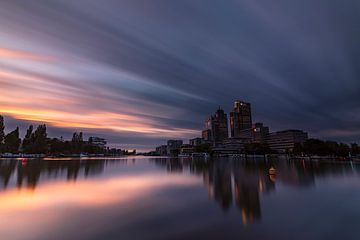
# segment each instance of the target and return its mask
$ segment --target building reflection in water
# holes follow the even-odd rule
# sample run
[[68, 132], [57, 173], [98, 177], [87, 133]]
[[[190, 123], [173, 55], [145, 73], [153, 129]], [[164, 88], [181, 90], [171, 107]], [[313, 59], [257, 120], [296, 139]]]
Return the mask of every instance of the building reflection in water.
[[[315, 186], [315, 179], [327, 176], [354, 172], [358, 172], [360, 169], [358, 164], [327, 162], [315, 162], [293, 161], [275, 159], [271, 160], [257, 159], [248, 160], [242, 159], [214, 159], [209, 161], [172, 158], [150, 158], [149, 161], [171, 173], [189, 173], [201, 177], [211, 199], [213, 199], [224, 212], [228, 212], [230, 208], [235, 207], [238, 209], [244, 225], [260, 221], [262, 216], [261, 205], [262, 197], [267, 194], [274, 192], [278, 184], [293, 187], [310, 187]], [[135, 161], [131, 159], [109, 159], [87, 160], [72, 159], [66, 160], [42, 160], [38, 159], [30, 160], [3, 160], [0, 160], [0, 190], [4, 190], [11, 187], [24, 188], [32, 190], [36, 188], [41, 180], [45, 182], [54, 179], [62, 179], [68, 181], [75, 181], [81, 178], [93, 177], [102, 174], [106, 168], [111, 169], [114, 164], [118, 164]], [[269, 170], [273, 166], [276, 170], [276, 176], [269, 175]]]
[[[189, 170], [193, 174], [203, 174], [204, 184], [208, 190], [209, 195], [226, 213], [233, 205], [239, 209], [244, 226], [261, 220], [261, 196], [275, 191], [276, 184], [281, 184], [285, 186], [303, 188], [315, 186], [315, 178], [325, 176], [331, 174], [343, 174], [344, 172], [359, 171], [360, 167], [358, 165], [354, 166], [348, 163], [320, 162], [289, 161], [276, 159], [272, 160], [256, 159], [251, 160], [239, 159], [217, 159], [209, 161], [178, 159], [154, 159], [155, 163], [171, 172], [176, 172]], [[268, 170], [273, 166], [276, 170], [276, 175], [270, 175]]]

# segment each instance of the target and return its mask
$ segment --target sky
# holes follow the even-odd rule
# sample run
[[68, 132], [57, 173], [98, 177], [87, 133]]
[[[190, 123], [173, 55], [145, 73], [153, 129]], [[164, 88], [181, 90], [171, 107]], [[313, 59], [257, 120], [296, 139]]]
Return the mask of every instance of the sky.
[[200, 136], [204, 120], [220, 106], [229, 113], [235, 99], [251, 102], [254, 122], [263, 122], [273, 131], [288, 129], [304, 129], [312, 137], [348, 142], [360, 142], [360, 1], [356, 0], [216, 0], [136, 0], [115, 1], [77, 0], [60, 1], [48, 0], [0, 0], [0, 114], [5, 116], [7, 132], [20, 125], [22, 135], [29, 124], [46, 123], [51, 137], [60, 136], [70, 139], [73, 131], [83, 131], [86, 136], [94, 135], [108, 138], [109, 145], [130, 149], [149, 150], [169, 139], [185, 139]]

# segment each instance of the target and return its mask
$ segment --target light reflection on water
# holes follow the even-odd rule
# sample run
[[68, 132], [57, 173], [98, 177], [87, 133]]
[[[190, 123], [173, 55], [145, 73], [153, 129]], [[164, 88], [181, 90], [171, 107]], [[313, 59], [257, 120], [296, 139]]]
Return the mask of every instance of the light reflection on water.
[[[356, 224], [360, 216], [360, 180], [359, 175], [360, 165], [347, 163], [291, 162], [285, 160], [255, 161], [217, 159], [206, 162], [175, 159], [136, 157], [137, 158], [81, 160], [72, 159], [62, 160], [0, 160], [0, 239], [204, 239], [240, 238], [245, 239], [357, 239], [359, 232]], [[275, 167], [276, 175], [269, 175], [269, 167]]]

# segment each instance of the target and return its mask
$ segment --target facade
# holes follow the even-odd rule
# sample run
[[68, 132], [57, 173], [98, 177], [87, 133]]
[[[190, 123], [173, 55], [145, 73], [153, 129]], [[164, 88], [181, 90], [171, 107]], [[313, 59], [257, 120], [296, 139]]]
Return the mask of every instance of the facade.
[[92, 144], [93, 145], [103, 148], [105, 148], [107, 143], [107, 142], [104, 138], [96, 137], [89, 137], [88, 142]]
[[249, 139], [239, 138], [229, 138], [225, 140], [222, 143], [217, 146], [213, 148], [212, 147], [213, 154], [218, 155], [238, 154], [242, 153], [244, 149], [245, 144], [250, 143], [250, 141]]
[[166, 156], [167, 154], [167, 145], [162, 145], [157, 147], [156, 148], [156, 153], [161, 156]]
[[234, 108], [232, 112], [230, 112], [230, 121], [231, 137], [234, 138], [241, 138], [241, 132], [242, 130], [251, 129], [252, 127], [252, 119], [251, 108], [251, 104], [246, 102], [240, 101], [235, 101], [234, 106]]
[[202, 138], [205, 139], [203, 140], [208, 142], [212, 141], [212, 133], [210, 129], [206, 129], [202, 131]]
[[180, 152], [181, 146], [183, 145], [183, 141], [181, 140], [168, 140], [167, 143], [167, 155], [171, 156], [175, 156], [179, 154]]
[[301, 130], [284, 130], [286, 131], [282, 131], [271, 133], [269, 134], [267, 138], [267, 142], [270, 148], [279, 152], [285, 153], [286, 152], [292, 151], [294, 148], [295, 144], [300, 143], [300, 144], [305, 142], [308, 138], [308, 133], [305, 132]]
[[203, 138], [194, 138], [189, 140], [189, 144], [195, 147], [201, 145], [205, 143], [205, 142]]
[[228, 124], [227, 115], [223, 110], [219, 108], [214, 115], [206, 119], [204, 129], [202, 133], [203, 138], [205, 141], [209, 141], [213, 143], [213, 145], [220, 143], [224, 140], [228, 138]]
[[189, 144], [183, 144], [180, 149], [180, 154], [187, 155], [189, 155], [193, 153], [194, 151], [194, 146]]
[[240, 138], [248, 139], [255, 143], [265, 143], [269, 133], [269, 127], [264, 126], [264, 124], [262, 123], [254, 123], [251, 128], [242, 130], [240, 132]]

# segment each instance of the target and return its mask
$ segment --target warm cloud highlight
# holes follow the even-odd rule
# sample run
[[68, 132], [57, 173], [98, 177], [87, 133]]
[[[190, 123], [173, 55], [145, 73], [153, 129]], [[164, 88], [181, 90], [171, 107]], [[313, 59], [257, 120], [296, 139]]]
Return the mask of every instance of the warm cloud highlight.
[[50, 61], [54, 60], [54, 59], [48, 56], [37, 54], [30, 52], [13, 49], [3, 48], [0, 47], [0, 58], [7, 59], [17, 59], [24, 60], [43, 61]]
[[52, 1], [41, 2], [13, 0], [2, 2], [0, 10], [0, 108], [12, 117], [19, 119], [43, 121], [52, 126], [68, 128], [66, 135], [79, 128], [90, 128], [100, 134], [106, 129], [122, 136], [121, 144], [126, 144], [132, 136], [133, 143], [140, 141], [151, 148], [164, 142], [167, 138], [185, 138], [199, 136], [204, 118], [220, 106], [229, 111], [234, 99], [242, 99], [252, 103], [254, 120], [264, 122], [274, 131], [290, 128], [302, 129], [315, 134], [311, 137], [325, 137], [332, 140], [358, 142], [359, 122], [359, 61], [358, 0], [338, 1], [319, 0], [315, 6], [311, 0], [306, 0], [293, 4], [288, 1], [269, 1], [233, 0], [218, 2], [200, 1], [153, 1], [150, 8], [130, 1], [92, 2], [82, 0], [62, 2]]

